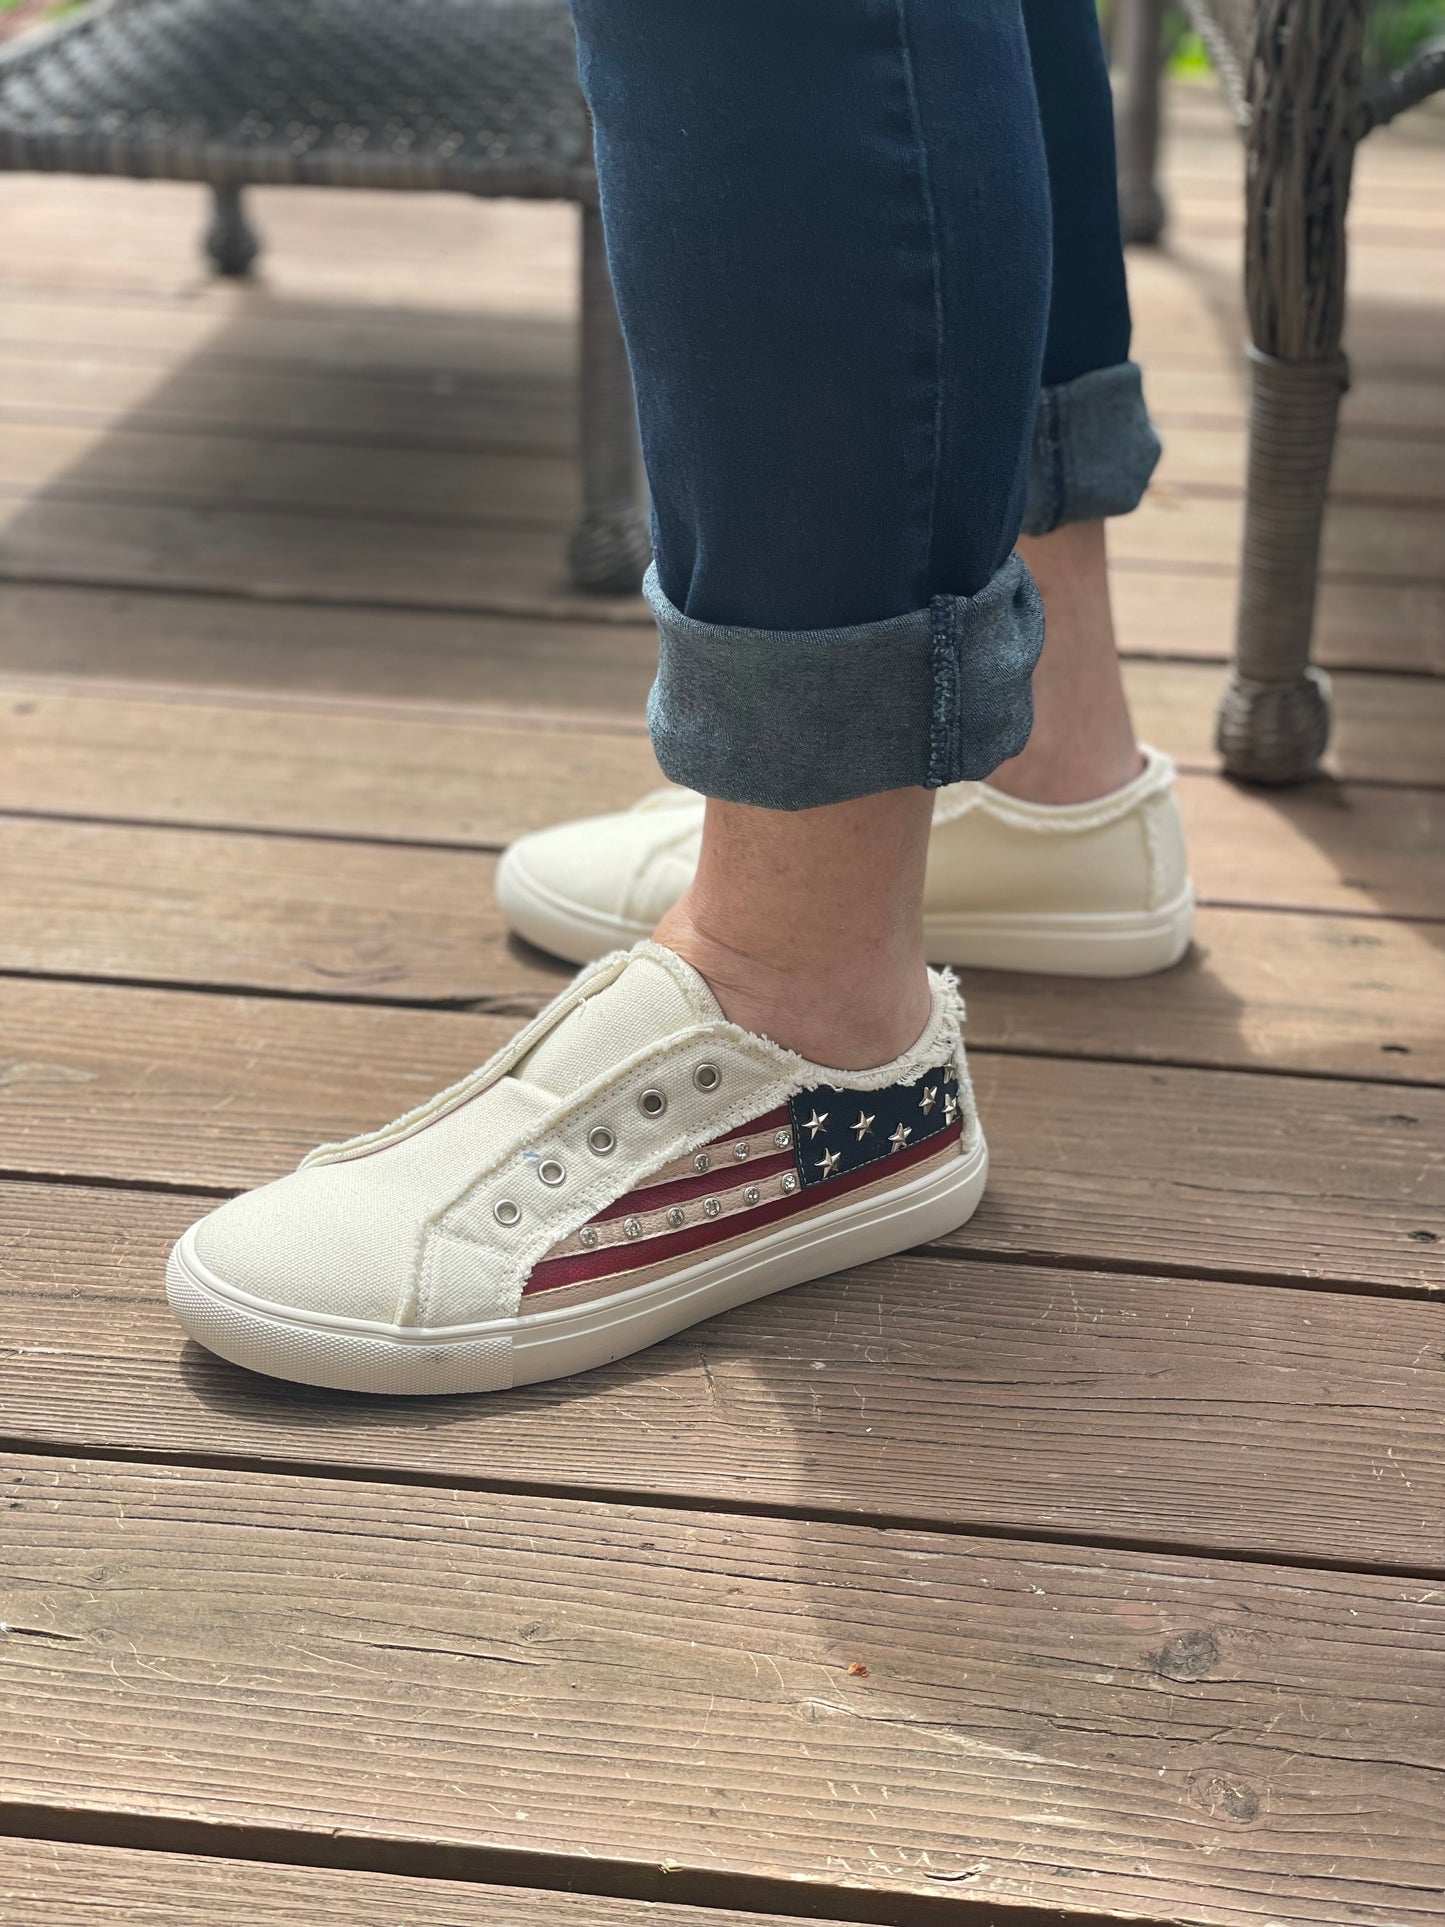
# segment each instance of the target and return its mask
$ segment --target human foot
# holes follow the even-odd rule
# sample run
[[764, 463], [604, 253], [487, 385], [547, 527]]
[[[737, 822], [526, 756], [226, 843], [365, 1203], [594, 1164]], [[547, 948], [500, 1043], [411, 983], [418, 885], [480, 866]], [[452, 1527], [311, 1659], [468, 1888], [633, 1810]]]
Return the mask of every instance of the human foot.
[[[937, 964], [1124, 978], [1167, 968], [1182, 956], [1190, 939], [1193, 899], [1170, 759], [1146, 747], [1141, 772], [1112, 793], [1083, 804], [1054, 805], [1006, 796], [990, 784], [962, 783], [936, 793], [923, 900], [925, 952]], [[504, 856], [497, 878], [498, 900], [513, 929], [545, 950], [579, 963], [645, 936], [689, 888], [701, 845], [704, 803], [693, 791], [670, 789], [654, 793], [631, 811], [549, 828], [518, 840]]]
[[926, 1019], [909, 1049], [870, 1071], [824, 1068], [728, 1021], [700, 976], [666, 947], [647, 942], [586, 972], [483, 1069], [381, 1132], [313, 1152], [296, 1173], [223, 1205], [182, 1237], [168, 1266], [168, 1297], [185, 1330], [220, 1356], [272, 1376], [352, 1390], [397, 1393], [484, 1391], [573, 1374], [634, 1352], [722, 1310], [947, 1233], [970, 1217], [985, 1184], [986, 1154], [966, 1075], [957, 994], [945, 979], [928, 978]]

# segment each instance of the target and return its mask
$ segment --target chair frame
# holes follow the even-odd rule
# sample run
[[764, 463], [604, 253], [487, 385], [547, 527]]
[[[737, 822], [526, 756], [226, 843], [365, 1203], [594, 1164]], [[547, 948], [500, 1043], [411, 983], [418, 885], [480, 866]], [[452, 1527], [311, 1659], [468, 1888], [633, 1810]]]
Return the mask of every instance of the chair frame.
[[[1226, 771], [1242, 779], [1286, 785], [1315, 774], [1330, 734], [1329, 681], [1311, 661], [1322, 529], [1340, 402], [1349, 380], [1342, 344], [1346, 270], [1344, 232], [1356, 146], [1366, 134], [1445, 84], [1445, 48], [1431, 48], [1404, 71], [1370, 84], [1364, 73], [1363, 53], [1369, 0], [1254, 0], [1251, 43], [1242, 53], [1208, 0], [1185, 0], [1186, 10], [1209, 49], [1245, 143], [1247, 162], [1244, 261], [1251, 389], [1245, 523], [1233, 663], [1217, 714], [1216, 740]], [[1124, 78], [1118, 109], [1121, 214], [1126, 240], [1151, 245], [1161, 239], [1167, 213], [1157, 184], [1164, 0], [1121, 0], [1117, 31]]]
[[[536, 19], [566, 51], [566, 71], [547, 69], [548, 86], [564, 103], [565, 139], [545, 147], [553, 121], [536, 118], [543, 140], [494, 156], [462, 141], [428, 147], [422, 139], [368, 139], [353, 153], [331, 136], [308, 148], [277, 127], [272, 138], [241, 138], [236, 128], [206, 125], [200, 102], [195, 125], [155, 125], [135, 74], [144, 67], [145, 40], [177, 0], [98, 0], [81, 15], [22, 36], [0, 50], [0, 169], [191, 180], [211, 188], [212, 207], [202, 247], [219, 274], [240, 277], [250, 272], [262, 248], [244, 198], [249, 185], [309, 185], [567, 199], [580, 208], [580, 305], [579, 360], [582, 512], [567, 538], [566, 557], [572, 584], [589, 593], [636, 593], [650, 553], [631, 377], [607, 268], [586, 110], [576, 81], [569, 29], [564, 44], [555, 23], [567, 12], [561, 0], [535, 0]], [[94, 87], [95, 111], [87, 117], [6, 109], [8, 83], [41, 99], [44, 63], [79, 56]], [[233, 0], [217, 10], [235, 38], [237, 22], [254, 30], [253, 47], [268, 30], [266, 10], [254, 0]], [[322, 29], [331, 15], [355, 37], [369, 1], [323, 0], [314, 10]], [[119, 103], [124, 126], [113, 130], [104, 112]], [[523, 7], [513, 22], [531, 20]]]

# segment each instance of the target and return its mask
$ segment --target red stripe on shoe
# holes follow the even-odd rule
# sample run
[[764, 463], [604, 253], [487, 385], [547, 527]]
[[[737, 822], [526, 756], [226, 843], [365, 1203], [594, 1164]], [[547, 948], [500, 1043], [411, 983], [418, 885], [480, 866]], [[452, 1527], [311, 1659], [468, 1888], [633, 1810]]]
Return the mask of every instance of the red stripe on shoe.
[[522, 1296], [614, 1275], [621, 1290], [630, 1272], [645, 1269], [669, 1259], [694, 1254], [710, 1246], [768, 1226], [896, 1174], [937, 1154], [949, 1144], [962, 1140], [962, 1119], [943, 1131], [846, 1175], [777, 1200], [685, 1229], [587, 1253], [540, 1261], [532, 1270]]
[[752, 1178], [760, 1180], [796, 1168], [792, 1151], [781, 1151], [766, 1157], [750, 1157], [741, 1161], [733, 1160], [710, 1171], [656, 1186], [641, 1186], [595, 1214], [591, 1223], [604, 1223], [641, 1212], [663, 1208], [735, 1186]]

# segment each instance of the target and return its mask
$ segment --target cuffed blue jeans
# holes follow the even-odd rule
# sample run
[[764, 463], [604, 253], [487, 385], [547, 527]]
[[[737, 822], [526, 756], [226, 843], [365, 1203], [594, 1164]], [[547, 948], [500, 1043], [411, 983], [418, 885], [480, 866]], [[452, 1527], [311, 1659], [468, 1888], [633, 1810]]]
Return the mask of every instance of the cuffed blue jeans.
[[656, 560], [644, 586], [660, 628], [660, 668], [648, 710], [657, 757], [669, 777], [715, 796], [781, 810], [815, 806], [893, 788], [983, 777], [1025, 745], [1031, 723], [1030, 680], [1044, 634], [1040, 597], [1013, 546], [1018, 533], [1126, 511], [1137, 504], [1159, 453], [1133, 364], [1118, 221], [1108, 83], [1092, 0], [572, 0], [583, 83], [591, 107], [609, 258], [633, 371], [652, 502]]

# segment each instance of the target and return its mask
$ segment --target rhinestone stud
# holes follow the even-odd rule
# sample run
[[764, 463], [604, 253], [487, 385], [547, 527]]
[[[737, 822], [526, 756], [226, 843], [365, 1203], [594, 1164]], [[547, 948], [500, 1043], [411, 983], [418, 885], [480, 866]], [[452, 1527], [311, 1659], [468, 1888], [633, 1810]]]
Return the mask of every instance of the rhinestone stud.
[[543, 1160], [538, 1167], [538, 1177], [544, 1185], [555, 1188], [563, 1184], [567, 1175], [565, 1167], [557, 1158]]
[[757, 1185], [749, 1185], [744, 1192], [745, 1202], [750, 1206], [759, 1204], [761, 1198], [761, 1191]]
[[722, 1207], [718, 1199], [714, 1197], [708, 1197], [703, 1202], [703, 1210], [706, 1217], [710, 1219], [716, 1219], [721, 1213]]
[[699, 1090], [710, 1092], [717, 1089], [721, 1081], [721, 1073], [718, 1066], [711, 1062], [703, 1062], [696, 1067], [693, 1074], [693, 1081]]
[[642, 1092], [638, 1099], [639, 1109], [649, 1118], [659, 1118], [667, 1109], [667, 1098], [664, 1092], [654, 1087], [650, 1087]]
[[782, 1189], [785, 1194], [793, 1194], [797, 1188], [797, 1178], [791, 1173], [786, 1173], [782, 1179]]
[[700, 1173], [705, 1173], [710, 1169], [711, 1161], [709, 1154], [705, 1152], [700, 1152], [693, 1158], [694, 1169]]
[[586, 1248], [590, 1249], [596, 1247], [599, 1242], [599, 1234], [595, 1229], [589, 1226], [582, 1229], [579, 1235], [579, 1241]]
[[750, 1156], [750, 1144], [746, 1141], [741, 1141], [734, 1146], [734, 1159], [740, 1162], [744, 1161]]
[[631, 1239], [641, 1236], [643, 1228], [640, 1220], [635, 1217], [629, 1217], [624, 1220], [623, 1229], [626, 1236]]
[[667, 1213], [667, 1223], [674, 1228], [679, 1228], [685, 1224], [685, 1213], [679, 1207], [671, 1207]]
[[494, 1218], [501, 1225], [509, 1228], [516, 1225], [520, 1220], [522, 1215], [521, 1207], [513, 1200], [504, 1198], [497, 1201], [493, 1209]]
[[784, 1129], [776, 1132], [774, 1136], [774, 1144], [779, 1149], [791, 1149], [791, 1134], [788, 1130]]
[[592, 1128], [588, 1135], [588, 1146], [596, 1156], [609, 1156], [616, 1147], [616, 1139], [614, 1133], [606, 1126], [599, 1125]]

